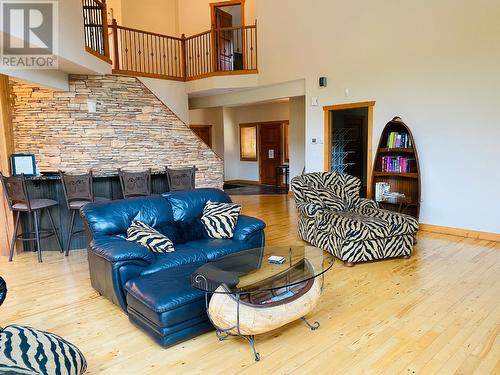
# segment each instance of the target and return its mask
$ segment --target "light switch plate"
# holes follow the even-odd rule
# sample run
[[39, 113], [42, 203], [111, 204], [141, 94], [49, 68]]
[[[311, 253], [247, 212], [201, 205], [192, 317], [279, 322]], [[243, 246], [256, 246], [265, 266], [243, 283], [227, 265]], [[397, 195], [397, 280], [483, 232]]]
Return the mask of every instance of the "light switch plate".
[[319, 97], [315, 96], [311, 98], [311, 106], [318, 106], [319, 104]]
[[88, 100], [87, 104], [88, 108], [88, 112], [91, 113], [96, 113], [97, 109], [97, 105], [96, 101], [90, 100]]

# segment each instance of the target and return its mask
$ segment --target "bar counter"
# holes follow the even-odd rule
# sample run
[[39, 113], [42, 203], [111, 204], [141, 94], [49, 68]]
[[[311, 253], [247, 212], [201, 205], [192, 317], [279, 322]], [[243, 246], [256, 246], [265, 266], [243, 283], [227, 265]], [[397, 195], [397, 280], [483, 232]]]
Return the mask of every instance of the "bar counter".
[[[50, 208], [53, 218], [64, 248], [66, 248], [68, 239], [71, 214], [67, 207], [61, 180], [58, 173], [50, 172], [42, 172], [39, 176], [26, 177], [28, 190], [31, 199], [40, 198], [52, 199], [58, 202], [58, 205]], [[121, 187], [117, 173], [98, 172], [94, 172], [93, 179], [93, 188], [95, 197], [104, 197], [113, 200], [122, 199]], [[152, 171], [151, 181], [153, 194], [159, 194], [168, 191], [168, 187], [166, 175], [165, 171]], [[41, 245], [42, 251], [58, 251], [57, 241], [54, 236], [41, 240]], [[86, 247], [85, 236], [81, 233], [73, 236], [71, 249], [80, 249]], [[21, 213], [21, 224], [24, 232], [32, 230], [33, 224], [29, 214]], [[41, 218], [41, 224], [40, 228], [45, 229], [50, 228], [50, 223], [47, 215], [45, 212]], [[33, 242], [24, 242], [24, 251], [34, 251], [35, 247]], [[81, 218], [78, 217], [75, 221], [74, 231], [83, 229]]]

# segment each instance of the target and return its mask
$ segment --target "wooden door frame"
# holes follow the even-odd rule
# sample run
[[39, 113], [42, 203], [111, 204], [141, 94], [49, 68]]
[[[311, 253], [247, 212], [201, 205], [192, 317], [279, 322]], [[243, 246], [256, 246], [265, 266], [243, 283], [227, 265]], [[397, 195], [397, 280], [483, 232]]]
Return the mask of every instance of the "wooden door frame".
[[367, 197], [371, 198], [373, 193], [371, 184], [373, 169], [372, 151], [373, 131], [373, 109], [376, 103], [375, 101], [368, 101], [364, 102], [359, 102], [342, 104], [325, 106], [323, 107], [324, 113], [324, 171], [331, 171], [332, 163], [331, 153], [332, 143], [332, 112], [335, 111], [363, 108], [367, 108], [368, 112], [367, 125], [367, 153], [366, 157], [367, 169]]
[[[189, 125], [189, 128], [209, 128], [209, 145], [208, 145], [212, 150], [212, 133], [213, 127], [212, 125], [208, 125], [196, 124], [194, 125]], [[205, 143], [196, 133], [195, 134], [199, 139]]]
[[[228, 0], [224, 1], [209, 3], [210, 7], [211, 19], [211, 31], [215, 30], [215, 12], [216, 8], [236, 5], [240, 5], [241, 19], [241, 27], [244, 27], [246, 25], [245, 20], [245, 0]], [[246, 54], [244, 46], [245, 46], [245, 33], [243, 28], [242, 31], [242, 40], [241, 38], [242, 47], [243, 70], [246, 70]], [[213, 64], [217, 63], [216, 62], [217, 58], [217, 52], [215, 46], [212, 50], [212, 55]], [[215, 32], [211, 32], [213, 33], [212, 41], [214, 47], [216, 38]], [[214, 71], [217, 71], [216, 66], [214, 64]]]
[[244, 10], [245, 0], [227, 0], [229, 1], [214, 2], [209, 4], [210, 6], [211, 18], [211, 22], [212, 28], [215, 28], [215, 8], [217, 8], [236, 5], [241, 5], [241, 27], [245, 26], [245, 12]]
[[[250, 161], [258, 163], [259, 175], [259, 180], [254, 182], [262, 185], [261, 176], [261, 160], [260, 156], [261, 146], [260, 141], [261, 129], [261, 125], [281, 123], [281, 127], [280, 144], [282, 149], [280, 153], [280, 164], [284, 164], [284, 133], [283, 128], [284, 124], [288, 123], [289, 125], [289, 120], [278, 120], [274, 121], [269, 121], [246, 123], [240, 123], [238, 127], [238, 132], [240, 127], [247, 127], [256, 126], [257, 130], [257, 160], [241, 160], [239, 161]], [[241, 137], [240, 139], [240, 157], [241, 155]]]

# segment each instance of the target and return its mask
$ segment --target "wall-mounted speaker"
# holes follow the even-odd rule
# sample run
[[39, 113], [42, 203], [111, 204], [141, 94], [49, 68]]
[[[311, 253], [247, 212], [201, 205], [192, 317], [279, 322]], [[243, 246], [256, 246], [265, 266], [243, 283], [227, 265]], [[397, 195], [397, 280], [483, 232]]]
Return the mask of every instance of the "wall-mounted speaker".
[[320, 77], [319, 80], [319, 86], [322, 87], [326, 87], [327, 85], [327, 77]]

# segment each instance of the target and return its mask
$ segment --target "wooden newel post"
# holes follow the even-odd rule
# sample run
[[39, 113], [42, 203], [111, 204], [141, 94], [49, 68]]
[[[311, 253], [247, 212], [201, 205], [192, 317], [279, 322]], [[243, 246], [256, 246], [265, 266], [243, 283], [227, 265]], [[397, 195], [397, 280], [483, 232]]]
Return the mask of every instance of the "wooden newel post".
[[182, 58], [182, 72], [184, 80], [187, 80], [187, 61], [186, 42], [186, 38], [185, 34], [182, 34], [181, 37]]
[[214, 24], [212, 24], [211, 29], [212, 56], [212, 72], [214, 72], [218, 71], [217, 62], [217, 53], [218, 53], [216, 29]]
[[113, 60], [113, 66], [115, 70], [119, 70], [120, 68], [119, 56], [118, 37], [118, 27], [116, 19], [112, 20], [113, 40], [114, 53]]
[[107, 9], [106, 0], [102, 0], [102, 24], [103, 42], [104, 57], [110, 58], [109, 43], [108, 27], [107, 14]]

